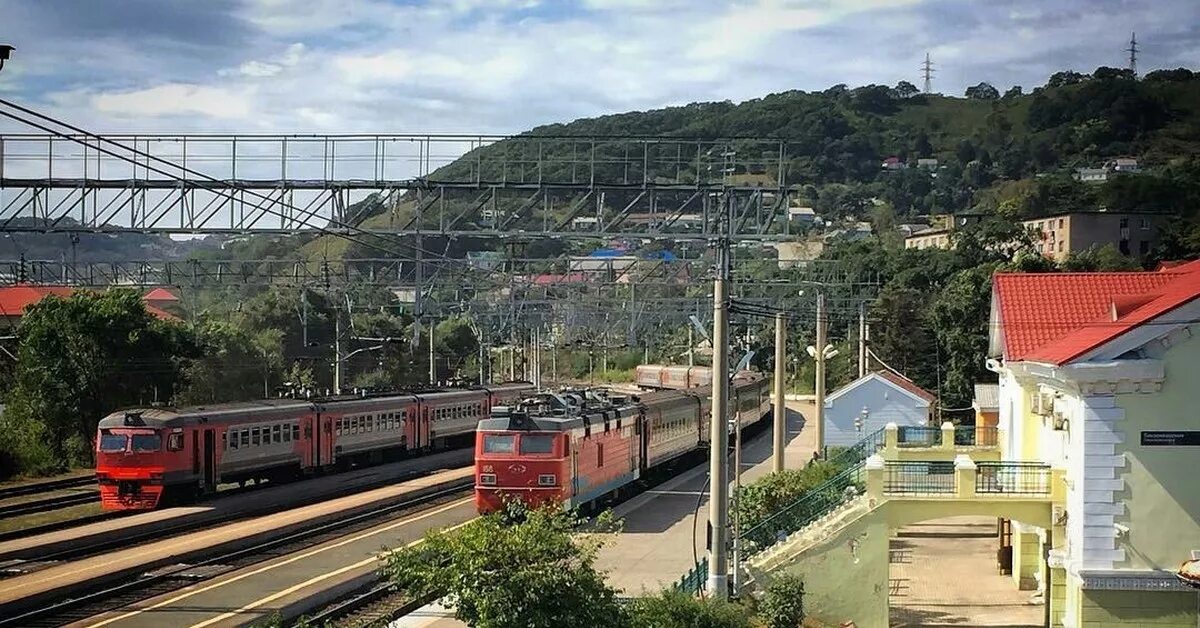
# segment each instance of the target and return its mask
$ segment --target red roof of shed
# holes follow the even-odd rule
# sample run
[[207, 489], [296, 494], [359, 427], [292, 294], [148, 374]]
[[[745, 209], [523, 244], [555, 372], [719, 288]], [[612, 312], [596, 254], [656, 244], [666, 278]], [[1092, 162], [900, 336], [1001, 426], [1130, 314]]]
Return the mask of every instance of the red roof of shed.
[[[28, 307], [39, 302], [47, 296], [51, 294], [65, 298], [71, 295], [75, 289], [68, 286], [42, 286], [19, 285], [0, 288], [0, 316], [11, 317], [19, 317], [23, 315]], [[163, 320], [179, 320], [178, 317], [163, 310], [146, 303], [146, 311], [156, 317]]]
[[1200, 260], [1156, 272], [1055, 273], [999, 273], [994, 277], [993, 298], [1002, 337], [1004, 358], [1010, 361], [1028, 360], [1057, 364], [1064, 364], [1111, 340], [1200, 296]]

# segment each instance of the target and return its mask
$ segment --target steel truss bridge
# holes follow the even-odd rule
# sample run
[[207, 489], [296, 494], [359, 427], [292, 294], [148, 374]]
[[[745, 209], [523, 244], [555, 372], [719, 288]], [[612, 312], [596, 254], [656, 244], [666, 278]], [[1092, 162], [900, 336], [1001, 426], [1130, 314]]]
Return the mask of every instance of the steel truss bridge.
[[[788, 176], [790, 158], [785, 141], [764, 138], [592, 137], [541, 135], [114, 135], [101, 138], [68, 130], [52, 134], [0, 134], [0, 231], [187, 233], [293, 233], [351, 225], [363, 230], [391, 235], [440, 234], [457, 236], [589, 238], [614, 236], [703, 240], [715, 235], [720, 203], [732, 203], [734, 210], [730, 239], [788, 239], [795, 229], [785, 217], [798, 186]], [[354, 205], [375, 195], [377, 219], [365, 221]]]
[[786, 141], [767, 138], [700, 138], [627, 136], [367, 134], [351, 135], [176, 134], [96, 135], [1, 99], [0, 114], [44, 133], [0, 133], [0, 234], [51, 233], [249, 235], [294, 234], [332, 235], [369, 246], [380, 258], [335, 260], [135, 260], [104, 263], [23, 259], [0, 263], [0, 283], [32, 282], [86, 286], [161, 285], [194, 288], [271, 285], [344, 291], [354, 286], [378, 286], [412, 302], [419, 321], [461, 312], [489, 326], [494, 337], [512, 337], [529, 328], [569, 328], [581, 338], [620, 324], [632, 339], [651, 327], [687, 325], [691, 314], [706, 320], [711, 310], [712, 255], [673, 261], [580, 258], [477, 260], [451, 258], [422, 248], [429, 237], [505, 239], [519, 243], [544, 239], [702, 242], [692, 247], [734, 251], [733, 299], [805, 315], [814, 312], [816, 292], [825, 294], [828, 314], [850, 316], [877, 288], [872, 279], [848, 279], [826, 264], [762, 272], [776, 260], [738, 259], [738, 249], [797, 239], [787, 211], [799, 194]]

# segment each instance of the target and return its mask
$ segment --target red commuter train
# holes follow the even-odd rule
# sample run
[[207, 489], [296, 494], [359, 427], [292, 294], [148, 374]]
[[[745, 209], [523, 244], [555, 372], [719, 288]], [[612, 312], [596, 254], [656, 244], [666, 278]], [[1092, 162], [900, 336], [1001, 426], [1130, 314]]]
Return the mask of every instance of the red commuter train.
[[[626, 490], [646, 474], [708, 445], [711, 414], [711, 389], [705, 386], [681, 390], [659, 390], [629, 397], [612, 397], [589, 404], [572, 395], [543, 393], [513, 408], [494, 408], [491, 418], [481, 421], [476, 433], [475, 503], [480, 514], [498, 510], [506, 499], [518, 499], [530, 506], [559, 502], [567, 507], [583, 507]], [[771, 409], [770, 382], [759, 373], [743, 372], [734, 377], [730, 393], [730, 408], [743, 428], [760, 421]]]
[[377, 462], [387, 457], [448, 447], [457, 441], [466, 446], [479, 421], [488, 417], [492, 406], [508, 406], [534, 390], [531, 384], [518, 382], [477, 389], [330, 397], [319, 399], [280, 399], [174, 408], [148, 408], [117, 411], [99, 421], [95, 469], [105, 510], [145, 510], [215, 491], [218, 484], [252, 480], [292, 478], [358, 462]]

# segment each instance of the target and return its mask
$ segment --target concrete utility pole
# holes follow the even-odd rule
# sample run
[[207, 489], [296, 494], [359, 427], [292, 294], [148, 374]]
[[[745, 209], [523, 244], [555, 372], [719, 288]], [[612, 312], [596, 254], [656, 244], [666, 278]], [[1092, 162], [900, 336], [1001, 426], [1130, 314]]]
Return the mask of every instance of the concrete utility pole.
[[435, 325], [431, 323], [429, 326], [429, 349], [428, 353], [429, 363], [429, 383], [432, 385], [436, 384], [436, 366], [434, 346], [435, 338]]
[[859, 307], [858, 346], [858, 375], [860, 378], [866, 375], [867, 367], [866, 321], [865, 308], [865, 302], [860, 302]]
[[341, 349], [341, 342], [340, 315], [339, 310], [334, 308], [335, 321], [334, 356], [334, 379], [333, 384], [334, 390], [334, 394], [340, 394], [341, 390], [342, 373], [341, 372], [343, 359]]
[[775, 349], [774, 394], [773, 425], [774, 444], [773, 453], [773, 471], [778, 472], [783, 470], [785, 466], [785, 456], [784, 452], [786, 437], [786, 407], [784, 379], [786, 374], [785, 349], [785, 319], [783, 313], [777, 313], [775, 323]]
[[820, 292], [817, 296], [817, 306], [816, 349], [814, 358], [816, 362], [815, 401], [815, 431], [816, 451], [821, 455], [824, 449], [824, 409], [825, 389], [826, 331], [827, 323], [824, 299], [824, 295]]
[[[712, 409], [710, 443], [710, 475], [711, 495], [709, 503], [709, 517], [710, 529], [707, 589], [710, 595], [717, 599], [726, 599], [728, 595], [728, 550], [727, 543], [728, 521], [728, 390], [728, 306], [726, 294], [726, 283], [730, 274], [730, 244], [727, 231], [720, 231], [717, 249], [717, 275], [714, 281], [714, 305], [712, 375]], [[728, 230], [728, 215], [720, 223]], [[721, 199], [723, 205], [728, 199]], [[727, 212], [723, 206], [720, 211]]]

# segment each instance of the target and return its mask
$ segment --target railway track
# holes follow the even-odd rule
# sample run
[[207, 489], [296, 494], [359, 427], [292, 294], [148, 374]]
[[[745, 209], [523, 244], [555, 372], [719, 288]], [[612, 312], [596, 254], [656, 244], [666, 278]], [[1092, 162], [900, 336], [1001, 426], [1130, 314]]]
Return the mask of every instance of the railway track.
[[371, 585], [357, 591], [314, 614], [305, 616], [306, 625], [315, 626], [333, 625], [356, 628], [363, 628], [386, 625], [387, 623], [409, 614], [429, 603], [433, 599], [415, 599], [395, 589], [390, 583], [376, 582]]
[[0, 505], [0, 519], [3, 519], [55, 510], [71, 506], [98, 502], [100, 493], [96, 490], [56, 496], [41, 499], [21, 502], [10, 504]]
[[95, 485], [96, 481], [93, 475], [24, 484], [0, 488], [0, 500], [35, 494], [48, 491], [82, 487]]
[[31, 628], [57, 626], [79, 621], [185, 587], [249, 565], [292, 553], [353, 534], [385, 522], [398, 515], [430, 509], [467, 495], [473, 484], [473, 478], [464, 478], [434, 492], [368, 511], [293, 529], [275, 538], [228, 551], [218, 551], [191, 557], [187, 564], [161, 566], [113, 585], [83, 586], [67, 595], [69, 599], [33, 606], [0, 618], [0, 627], [15, 626]]

